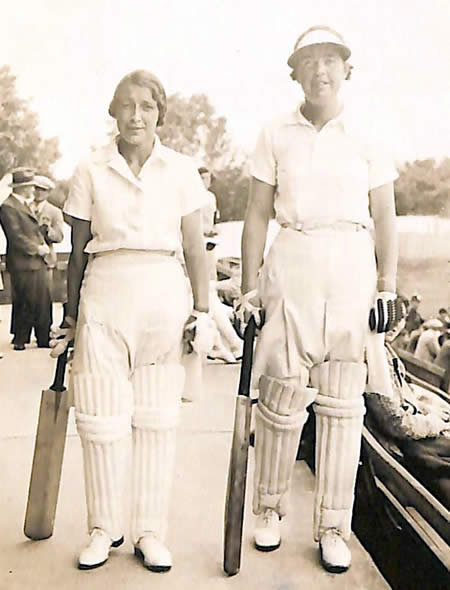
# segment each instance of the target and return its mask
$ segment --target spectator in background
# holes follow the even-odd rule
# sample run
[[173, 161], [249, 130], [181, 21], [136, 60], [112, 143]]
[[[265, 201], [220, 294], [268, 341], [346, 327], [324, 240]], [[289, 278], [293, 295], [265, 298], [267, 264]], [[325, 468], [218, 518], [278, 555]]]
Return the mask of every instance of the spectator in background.
[[417, 329], [412, 331], [409, 335], [409, 339], [407, 347], [407, 351], [413, 353], [415, 352], [420, 335], [423, 333], [424, 329], [424, 324], [421, 324]]
[[233, 312], [231, 308], [226, 306], [220, 299], [217, 292], [218, 287], [217, 274], [217, 261], [214, 250], [218, 241], [214, 238], [206, 238], [206, 252], [208, 261], [210, 284], [210, 290], [209, 292], [211, 316], [216, 326], [216, 336], [213, 348], [208, 354], [208, 358], [213, 359], [222, 360], [228, 363], [235, 363], [242, 357], [242, 341], [238, 336], [232, 325], [232, 320]]
[[35, 187], [35, 179], [34, 170], [27, 168], [18, 168], [13, 171], [11, 186], [13, 192], [3, 203], [0, 209], [0, 222], [7, 238], [6, 267], [10, 274], [14, 313], [12, 324], [14, 350], [23, 351], [34, 326], [38, 347], [48, 347], [51, 318], [49, 317], [50, 293], [44, 258], [50, 253], [50, 248], [46, 243], [40, 230], [38, 221], [30, 207], [34, 197]]
[[62, 212], [59, 208], [53, 205], [47, 200], [51, 191], [55, 188], [54, 183], [48, 178], [44, 176], [35, 176], [35, 193], [34, 200], [30, 205], [39, 223], [40, 229], [46, 243], [49, 247], [50, 251], [48, 255], [44, 259], [49, 270], [56, 268], [57, 256], [54, 247], [54, 243], [61, 243], [64, 237], [64, 222]]
[[402, 329], [395, 338], [395, 339], [392, 343], [393, 347], [396, 349], [407, 350], [409, 345], [410, 337], [406, 329]]
[[210, 187], [213, 180], [213, 175], [206, 167], [200, 167], [198, 170], [207, 191], [208, 199], [207, 203], [201, 210], [202, 216], [203, 232], [204, 236], [213, 237], [218, 234], [215, 229], [215, 225], [220, 217], [220, 214], [217, 205], [217, 199], [213, 192], [209, 190]]
[[410, 304], [406, 318], [406, 322], [405, 329], [410, 333], [415, 330], [417, 330], [424, 321], [420, 314], [418, 310], [421, 300], [420, 294], [414, 294], [411, 298]]
[[437, 319], [430, 319], [424, 323], [424, 330], [419, 337], [414, 355], [421, 360], [433, 363], [438, 355], [440, 351], [439, 338], [444, 327], [441, 321]]
[[447, 330], [443, 335], [443, 339], [440, 350], [435, 360], [435, 364], [442, 368], [446, 371], [441, 384], [441, 388], [449, 393], [450, 387], [450, 330]]
[[445, 328], [450, 328], [450, 318], [446, 308], [441, 307], [439, 310], [437, 319], [438, 319], [444, 324]]

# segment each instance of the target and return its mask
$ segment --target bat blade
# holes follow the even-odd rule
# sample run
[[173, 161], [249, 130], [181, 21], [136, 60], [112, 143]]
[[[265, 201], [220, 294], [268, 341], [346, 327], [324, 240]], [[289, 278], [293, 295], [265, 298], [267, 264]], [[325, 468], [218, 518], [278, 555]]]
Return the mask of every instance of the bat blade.
[[237, 574], [240, 568], [242, 547], [242, 540], [246, 487], [248, 456], [251, 422], [252, 400], [250, 396], [252, 363], [253, 359], [253, 348], [256, 330], [255, 319], [251, 318], [244, 334], [244, 350], [239, 382], [238, 395], [236, 400], [233, 437], [230, 457], [224, 523], [224, 561], [223, 565], [225, 573], [230, 576]]
[[230, 459], [225, 512], [224, 553], [224, 572], [231, 577], [239, 572], [241, 560], [242, 540], [246, 487], [248, 456], [252, 401], [250, 397], [244, 396], [238, 396], [236, 400], [234, 430]]
[[53, 534], [54, 523], [59, 490], [65, 446], [68, 418], [71, 405], [71, 398], [64, 385], [64, 378], [68, 352], [68, 348], [58, 357], [54, 382], [50, 388], [42, 392], [30, 482], [24, 526], [24, 533], [29, 539], [40, 540], [48, 538]]
[[27, 537], [34, 540], [40, 540], [48, 538], [53, 534], [54, 523], [60, 483], [70, 405], [66, 391], [56, 391], [49, 389], [42, 392], [38, 426], [36, 435], [34, 453], [24, 528], [24, 532]]

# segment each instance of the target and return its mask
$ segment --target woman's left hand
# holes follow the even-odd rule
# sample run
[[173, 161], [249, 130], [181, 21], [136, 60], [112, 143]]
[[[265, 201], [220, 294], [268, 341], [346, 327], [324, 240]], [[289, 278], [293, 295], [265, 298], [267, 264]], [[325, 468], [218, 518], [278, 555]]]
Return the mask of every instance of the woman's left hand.
[[212, 348], [214, 344], [216, 328], [214, 322], [208, 313], [204, 312], [200, 312], [194, 309], [185, 324], [183, 336], [183, 350], [188, 354], [194, 351], [198, 353], [208, 353]]
[[378, 333], [384, 333], [394, 329], [402, 319], [404, 316], [404, 307], [402, 302], [398, 299], [396, 294], [385, 291], [381, 291], [376, 294], [374, 306], [370, 311], [369, 318], [369, 326], [371, 331]]

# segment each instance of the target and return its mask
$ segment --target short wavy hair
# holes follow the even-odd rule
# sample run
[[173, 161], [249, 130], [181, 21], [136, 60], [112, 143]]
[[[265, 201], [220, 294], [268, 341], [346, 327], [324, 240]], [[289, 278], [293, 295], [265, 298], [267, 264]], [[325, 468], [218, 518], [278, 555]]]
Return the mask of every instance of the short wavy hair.
[[157, 125], [158, 127], [163, 125], [167, 109], [167, 99], [165, 90], [159, 79], [151, 72], [144, 70], [136, 70], [122, 77], [115, 90], [113, 98], [109, 106], [108, 112], [111, 117], [116, 118], [115, 113], [116, 103], [120, 92], [123, 87], [129, 84], [134, 84], [138, 86], [149, 88], [153, 98], [157, 104], [158, 110], [158, 118]]

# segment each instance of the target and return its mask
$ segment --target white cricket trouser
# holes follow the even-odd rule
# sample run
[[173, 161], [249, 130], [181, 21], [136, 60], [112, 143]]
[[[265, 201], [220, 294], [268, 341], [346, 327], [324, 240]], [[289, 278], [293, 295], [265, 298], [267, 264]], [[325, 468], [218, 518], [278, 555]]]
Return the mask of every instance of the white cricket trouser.
[[[265, 507], [276, 509], [281, 516], [286, 512], [283, 498], [291, 473], [284, 474], [279, 487], [272, 485], [273, 500], [260, 493], [267, 481], [274, 482], [280, 469], [280, 455], [288, 452], [290, 469], [294, 463], [291, 445], [281, 426], [286, 420], [282, 411], [278, 411], [279, 401], [271, 401], [271, 396], [291, 396], [290, 390], [294, 383], [295, 410], [299, 417], [291, 421], [289, 440], [300, 438], [304, 421], [300, 416], [314, 399], [317, 429], [316, 456], [316, 492], [314, 522], [314, 535], [317, 540], [326, 528], [337, 527], [347, 538], [350, 533], [354, 488], [359, 456], [362, 421], [364, 410], [363, 394], [366, 378], [364, 357], [368, 333], [368, 318], [376, 290], [376, 267], [373, 241], [368, 231], [356, 225], [353, 231], [342, 231], [331, 228], [321, 228], [304, 232], [286, 228], [281, 229], [273, 244], [262, 269], [259, 288], [266, 317], [255, 351], [254, 377], [264, 389], [260, 415], [265, 418], [261, 425], [275, 433], [280, 441], [276, 451], [266, 451], [271, 457], [259, 460], [267, 472], [255, 473], [254, 507], [258, 513]], [[309, 372], [311, 388], [306, 387], [304, 370]], [[267, 445], [268, 436], [263, 434], [259, 443]], [[273, 416], [265, 410], [264, 406], [272, 407]], [[267, 378], [278, 385], [268, 387]], [[292, 434], [296, 423], [297, 433]]]
[[183, 270], [174, 257], [152, 252], [120, 250], [91, 258], [88, 264], [82, 286], [73, 365], [73, 381], [77, 427], [82, 442], [89, 530], [100, 527], [115, 539], [124, 533], [122, 489], [129, 434], [133, 432], [132, 489], [132, 513], [131, 534], [134, 542], [151, 531], [163, 539], [166, 533], [170, 492], [175, 456], [175, 439], [185, 372], [180, 362], [183, 327], [190, 310], [190, 299]]

